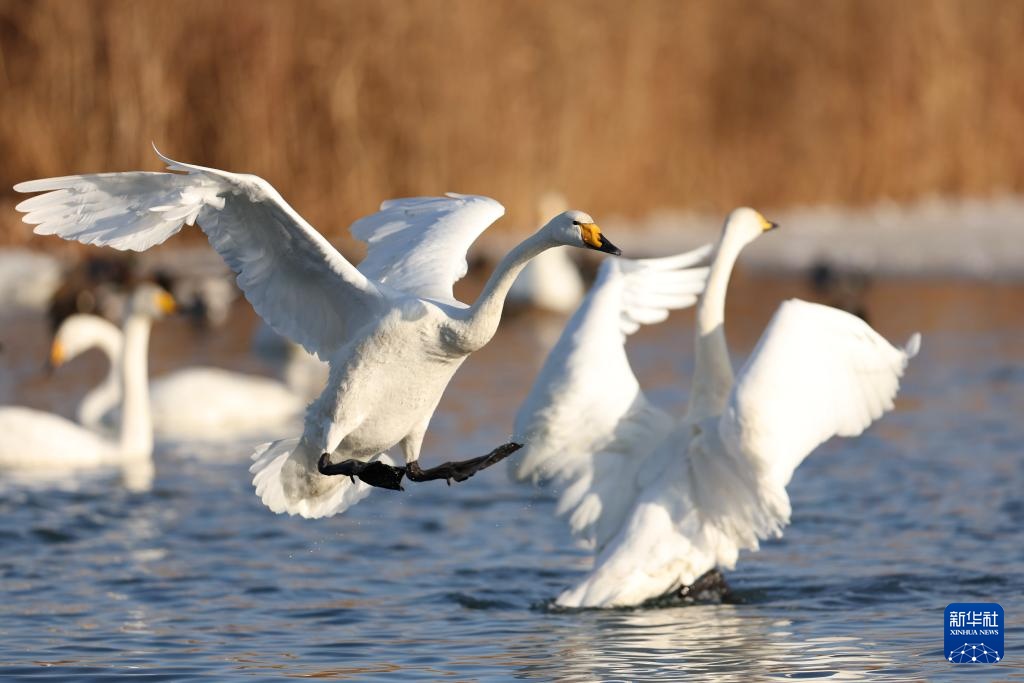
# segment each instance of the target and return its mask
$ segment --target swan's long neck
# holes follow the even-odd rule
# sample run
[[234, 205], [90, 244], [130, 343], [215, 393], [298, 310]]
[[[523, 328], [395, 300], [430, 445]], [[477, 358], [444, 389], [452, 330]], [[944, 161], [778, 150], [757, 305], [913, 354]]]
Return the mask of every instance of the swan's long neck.
[[529, 237], [511, 250], [496, 267], [476, 301], [464, 314], [463, 323], [458, 335], [469, 352], [475, 350], [488, 342], [496, 331], [500, 319], [507, 294], [525, 265], [533, 258], [544, 251], [556, 245], [542, 230]]
[[123, 373], [123, 399], [120, 436], [121, 454], [124, 459], [147, 459], [152, 455], [153, 443], [152, 425], [148, 393], [148, 350], [151, 322], [148, 317], [130, 312], [124, 326]]
[[725, 407], [734, 379], [733, 371], [726, 342], [724, 327], [726, 290], [735, 262], [744, 245], [740, 239], [730, 239], [730, 233], [725, 231], [719, 241], [711, 267], [706, 287], [699, 301], [696, 316], [696, 363], [687, 418], [694, 421], [721, 414]]
[[109, 369], [104, 379], [81, 400], [77, 411], [79, 422], [83, 425], [90, 428], [96, 428], [101, 425], [103, 416], [107, 414], [120, 401], [122, 394], [122, 365], [123, 345], [120, 331], [115, 328], [110, 332], [118, 332], [116, 336], [97, 335], [94, 345], [103, 352], [109, 362]]

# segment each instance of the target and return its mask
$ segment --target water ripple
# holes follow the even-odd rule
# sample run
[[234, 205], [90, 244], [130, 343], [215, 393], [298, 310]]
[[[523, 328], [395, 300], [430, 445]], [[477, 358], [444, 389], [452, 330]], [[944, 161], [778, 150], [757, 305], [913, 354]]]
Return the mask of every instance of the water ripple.
[[[941, 611], [951, 600], [1001, 601], [1008, 616], [1024, 614], [1024, 462], [1019, 456], [1024, 437], [1024, 377], [1019, 360], [997, 352], [1016, 346], [935, 332], [909, 375], [900, 410], [860, 439], [830, 442], [798, 470], [791, 485], [793, 524], [783, 537], [741, 557], [737, 570], [726, 573], [734, 598], [726, 604], [681, 605], [668, 600], [639, 610], [565, 610], [551, 607], [551, 599], [585, 572], [588, 560], [554, 516], [554, 492], [512, 487], [497, 467], [460, 486], [411, 485], [405, 494], [376, 493], [341, 517], [312, 521], [270, 515], [252, 496], [244, 463], [201, 458], [180, 445], [158, 454], [154, 488], [147, 493], [126, 491], [114, 475], [44, 486], [0, 483], [0, 567], [4, 596], [0, 609], [0, 677], [96, 681], [122, 676], [153, 680], [312, 677], [358, 680], [521, 679], [576, 681], [811, 679], [846, 680], [956, 680], [966, 672], [951, 669], [941, 654]], [[459, 388], [480, 380], [460, 375], [443, 404], [427, 449], [432, 453], [481, 453], [505, 436], [488, 414], [510, 421], [515, 399], [525, 391], [529, 373], [509, 373], [494, 406], [477, 405], [479, 393]], [[645, 333], [640, 368], [676, 367], [680, 339], [689, 339], [689, 327], [675, 321]], [[521, 353], [515, 330], [504, 348], [500, 339], [466, 371], [481, 373]], [[981, 675], [1022, 680], [1019, 657], [1009, 657]], [[663, 387], [658, 395], [677, 403], [685, 396], [677, 387]], [[468, 415], [476, 416], [478, 433], [463, 433]], [[1019, 649], [1020, 634], [1013, 630], [1006, 641]]]

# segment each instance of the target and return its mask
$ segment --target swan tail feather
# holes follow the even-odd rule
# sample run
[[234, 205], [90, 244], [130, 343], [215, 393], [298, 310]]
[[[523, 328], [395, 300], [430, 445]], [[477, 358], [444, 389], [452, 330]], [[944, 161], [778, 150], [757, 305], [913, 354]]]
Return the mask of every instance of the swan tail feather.
[[[272, 511], [279, 514], [299, 515], [306, 518], [320, 518], [334, 515], [342, 512], [367, 496], [373, 487], [358, 480], [354, 483], [346, 476], [323, 476], [318, 471], [316, 465], [319, 454], [311, 452], [301, 444], [299, 438], [290, 438], [259, 445], [252, 457], [253, 463], [250, 468], [257, 496]], [[381, 455], [378, 459], [390, 465], [390, 459], [385, 455]]]
[[921, 334], [915, 332], [909, 339], [904, 348], [904, 352], [907, 360], [915, 357], [919, 353], [921, 344]]

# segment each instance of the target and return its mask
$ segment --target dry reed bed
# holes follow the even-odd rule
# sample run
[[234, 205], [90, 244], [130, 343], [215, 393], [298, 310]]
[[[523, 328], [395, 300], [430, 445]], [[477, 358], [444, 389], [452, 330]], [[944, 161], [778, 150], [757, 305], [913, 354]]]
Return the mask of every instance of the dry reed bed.
[[[975, 195], [1024, 189], [1024, 1], [799, 1], [403, 0], [328, 2], [96, 0], [12, 2], [0, 1], [1, 188], [27, 178], [76, 172], [158, 168], [148, 146], [150, 139], [178, 159], [262, 174], [320, 229], [334, 235], [385, 197], [452, 190], [492, 194], [508, 205], [514, 228], [533, 222], [532, 199], [541, 190], [559, 188], [592, 213], [637, 215], [666, 205], [718, 212], [737, 203], [775, 206], [807, 202], [859, 203], [885, 196], [900, 199], [932, 193]], [[28, 232], [9, 211], [14, 193], [4, 188], [0, 242], [24, 242]]]

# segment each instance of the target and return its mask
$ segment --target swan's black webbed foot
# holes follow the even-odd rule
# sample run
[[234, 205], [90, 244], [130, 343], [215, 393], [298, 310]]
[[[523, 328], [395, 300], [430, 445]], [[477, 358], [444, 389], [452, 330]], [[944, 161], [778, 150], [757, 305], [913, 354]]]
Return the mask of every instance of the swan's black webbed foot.
[[697, 578], [693, 584], [679, 589], [678, 597], [687, 602], [714, 603], [727, 603], [733, 601], [732, 592], [724, 576], [719, 569], [715, 568]]
[[452, 480], [459, 482], [465, 481], [476, 473], [499, 462], [521, 448], [522, 444], [510, 442], [498, 447], [486, 455], [464, 461], [448, 462], [433, 468], [422, 470], [417, 460], [409, 463], [406, 469], [406, 474], [411, 481], [419, 482], [440, 479], [444, 479], [450, 484]]
[[395, 467], [378, 461], [366, 462], [351, 459], [331, 464], [328, 453], [323, 453], [319, 459], [317, 466], [320, 473], [327, 476], [341, 475], [359, 479], [372, 486], [394, 490], [404, 490], [400, 483], [406, 475], [410, 480], [419, 482], [440, 479], [444, 479], [450, 484], [452, 480], [459, 482], [465, 481], [476, 473], [499, 462], [521, 448], [522, 444], [510, 442], [498, 447], [486, 455], [464, 461], [450, 462], [425, 470], [421, 469], [417, 461], [413, 461], [406, 467]]
[[366, 462], [351, 459], [336, 463], [330, 463], [329, 453], [322, 453], [317, 465], [319, 473], [327, 476], [338, 475], [348, 476], [354, 480], [355, 477], [372, 486], [393, 490], [405, 490], [400, 484], [406, 473], [405, 468], [395, 467], [378, 461]]

